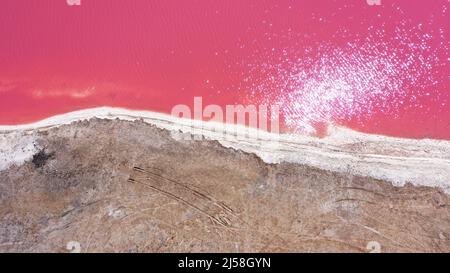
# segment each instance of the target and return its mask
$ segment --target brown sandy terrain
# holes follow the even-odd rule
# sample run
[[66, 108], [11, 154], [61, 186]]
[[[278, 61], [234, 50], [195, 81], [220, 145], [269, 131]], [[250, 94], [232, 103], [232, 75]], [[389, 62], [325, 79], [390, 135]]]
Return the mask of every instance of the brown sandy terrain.
[[438, 188], [410, 185], [395, 187], [390, 182], [357, 175], [352, 172], [333, 172], [305, 165], [291, 163], [267, 164], [255, 155], [224, 147], [215, 140], [174, 140], [169, 132], [143, 122], [93, 119], [53, 128], [22, 133], [16, 137], [33, 137], [36, 151], [32, 159], [19, 166], [13, 165], [0, 172], [0, 252], [69, 252], [71, 247], [82, 252], [112, 251], [117, 252], [366, 252], [379, 250], [383, 252], [450, 252], [450, 197]]

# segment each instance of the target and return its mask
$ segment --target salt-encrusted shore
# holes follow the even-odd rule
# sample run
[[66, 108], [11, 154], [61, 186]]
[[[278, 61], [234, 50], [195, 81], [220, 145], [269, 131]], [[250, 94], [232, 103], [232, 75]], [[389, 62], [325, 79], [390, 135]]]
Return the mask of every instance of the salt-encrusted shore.
[[302, 164], [325, 170], [370, 177], [391, 182], [396, 186], [402, 186], [408, 183], [419, 186], [439, 187], [450, 194], [450, 141], [423, 139], [419, 140], [398, 138], [360, 133], [345, 128], [333, 127], [329, 129], [329, 135], [323, 139], [309, 136], [288, 134], [275, 134], [248, 128], [244, 126], [177, 118], [170, 115], [146, 111], [137, 111], [118, 108], [101, 107], [62, 114], [35, 123], [12, 126], [0, 126], [0, 171], [14, 165], [19, 165], [31, 159], [39, 148], [36, 144], [33, 135], [33, 131], [40, 131], [83, 120], [88, 120], [93, 118], [108, 119], [117, 119], [131, 121], [140, 120], [172, 132], [172, 136], [176, 139], [181, 138], [185, 141], [186, 136], [176, 132], [180, 132], [200, 136], [212, 140], [216, 140], [224, 146], [255, 154], [267, 163], [275, 163], [286, 162]]
[[[330, 136], [322, 139], [291, 135], [278, 136], [262, 132], [252, 138], [243, 138], [243, 127], [194, 122], [153, 113], [102, 108], [66, 114], [39, 123], [17, 127], [2, 127], [0, 138], [0, 252], [312, 252], [450, 252], [450, 195], [442, 190], [448, 188], [448, 142], [431, 140], [407, 140], [361, 134], [340, 128], [333, 128]], [[239, 127], [238, 136], [232, 132]], [[193, 140], [190, 132], [198, 135]], [[189, 132], [181, 135], [178, 130]], [[414, 185], [404, 182], [413, 181]]]

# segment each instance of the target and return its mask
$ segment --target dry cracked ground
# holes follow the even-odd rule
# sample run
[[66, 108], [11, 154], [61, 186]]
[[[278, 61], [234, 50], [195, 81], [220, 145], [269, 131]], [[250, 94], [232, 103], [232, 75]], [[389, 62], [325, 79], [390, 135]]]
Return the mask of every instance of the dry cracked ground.
[[450, 252], [450, 197], [437, 188], [411, 186], [395, 187], [388, 182], [346, 173], [337, 173], [295, 164], [266, 164], [254, 155], [223, 147], [218, 142], [205, 140], [177, 141], [170, 137], [170, 133], [143, 122], [94, 119], [50, 129], [30, 132], [36, 139], [35, 145], [40, 150], [26, 163], [0, 172], [0, 252], [300, 252]]

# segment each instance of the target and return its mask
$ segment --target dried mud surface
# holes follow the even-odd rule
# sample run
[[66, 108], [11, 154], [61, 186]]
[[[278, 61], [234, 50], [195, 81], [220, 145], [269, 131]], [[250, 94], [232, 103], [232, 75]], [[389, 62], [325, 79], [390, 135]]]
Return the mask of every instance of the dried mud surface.
[[351, 174], [326, 171], [303, 165], [287, 163], [267, 164], [254, 155], [223, 147], [218, 142], [205, 140], [174, 140], [167, 131], [142, 122], [93, 119], [55, 128], [30, 132], [36, 140], [36, 154], [23, 165], [10, 167], [0, 172], [0, 252], [268, 252], [450, 252], [450, 197], [438, 188], [411, 186], [395, 187], [389, 182]]

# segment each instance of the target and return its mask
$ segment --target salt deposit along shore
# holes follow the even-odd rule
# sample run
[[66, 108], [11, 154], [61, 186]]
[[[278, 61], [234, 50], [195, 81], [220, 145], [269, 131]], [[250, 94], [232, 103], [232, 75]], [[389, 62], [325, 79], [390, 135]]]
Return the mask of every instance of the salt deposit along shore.
[[[450, 141], [426, 139], [405, 139], [360, 133], [345, 128], [333, 127], [329, 129], [329, 136], [321, 138], [300, 135], [284, 134], [274, 134], [242, 126], [177, 118], [169, 115], [147, 111], [136, 111], [119, 108], [101, 107], [100, 108], [88, 109], [55, 116], [35, 123], [15, 126], [0, 126], [0, 152], [3, 159], [0, 163], [0, 170], [6, 168], [12, 164], [20, 164], [31, 158], [35, 151], [32, 138], [27, 134], [35, 130], [44, 130], [82, 120], [88, 120], [94, 117], [104, 119], [116, 119], [134, 121], [139, 120], [173, 132], [181, 132], [202, 136], [207, 139], [216, 140], [224, 146], [255, 154], [267, 163], [276, 163], [285, 162], [303, 164], [326, 170], [351, 173], [389, 181], [398, 186], [402, 186], [408, 183], [415, 185], [438, 187], [442, 188], [445, 192], [450, 193]], [[17, 132], [26, 132], [22, 137], [17, 137]], [[172, 135], [177, 139], [177, 133]]]
[[156, 113], [110, 108], [97, 108], [59, 115], [34, 124], [0, 127], [0, 252], [450, 252], [449, 141], [400, 139], [359, 133], [341, 128], [332, 128], [328, 137], [318, 138], [295, 135], [276, 135], [265, 132], [249, 132], [243, 127], [187, 120]]

